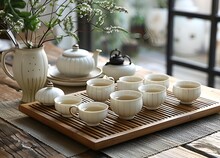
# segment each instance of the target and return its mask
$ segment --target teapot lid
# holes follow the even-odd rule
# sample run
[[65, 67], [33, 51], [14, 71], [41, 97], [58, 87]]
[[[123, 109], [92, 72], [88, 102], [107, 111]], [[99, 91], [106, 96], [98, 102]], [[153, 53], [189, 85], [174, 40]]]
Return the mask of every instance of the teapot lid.
[[78, 44], [74, 44], [72, 47], [72, 49], [65, 50], [63, 54], [63, 56], [68, 57], [75, 58], [88, 56], [89, 54], [89, 52], [88, 51], [84, 49], [80, 49]]

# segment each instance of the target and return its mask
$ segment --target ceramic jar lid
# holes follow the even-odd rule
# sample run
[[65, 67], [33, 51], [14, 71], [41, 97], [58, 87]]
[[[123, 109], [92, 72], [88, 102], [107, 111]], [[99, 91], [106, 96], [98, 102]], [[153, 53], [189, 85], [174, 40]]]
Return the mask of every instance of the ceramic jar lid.
[[43, 104], [47, 106], [55, 105], [54, 104], [54, 99], [59, 96], [64, 95], [64, 93], [61, 89], [54, 87], [52, 82], [50, 80], [47, 84], [47, 87], [45, 87], [37, 91], [37, 93], [35, 95], [35, 100], [38, 101]]

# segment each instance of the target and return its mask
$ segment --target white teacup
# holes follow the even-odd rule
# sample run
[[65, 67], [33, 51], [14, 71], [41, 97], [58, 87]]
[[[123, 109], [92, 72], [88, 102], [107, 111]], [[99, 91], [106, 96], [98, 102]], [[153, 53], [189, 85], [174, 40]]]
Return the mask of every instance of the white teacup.
[[191, 81], [177, 81], [173, 86], [173, 93], [176, 98], [179, 99], [182, 104], [192, 104], [192, 102], [198, 98], [200, 96], [201, 92], [201, 84], [197, 82]]
[[131, 90], [119, 90], [121, 91], [116, 91], [110, 94], [110, 106], [111, 110], [119, 116], [119, 118], [129, 120], [129, 119], [133, 119], [136, 114], [141, 111], [143, 104], [142, 95], [140, 92]]
[[143, 96], [143, 102], [146, 108], [150, 110], [155, 110], [159, 108], [161, 104], [163, 104], [166, 99], [167, 95], [166, 91], [166, 87], [161, 85], [155, 84], [150, 84], [148, 85], [143, 85], [139, 87], [139, 91], [142, 92]]
[[87, 103], [83, 103], [77, 106], [73, 105], [73, 106], [69, 108], [70, 113], [73, 115], [77, 113], [79, 113], [79, 118], [85, 122], [88, 126], [96, 126], [100, 124], [107, 116], [108, 112], [108, 107], [110, 107], [106, 104], [101, 102], [89, 102]]
[[76, 105], [76, 106], [80, 104], [82, 100], [80, 97], [67, 95], [63, 95], [63, 96], [56, 97], [54, 100], [55, 104], [55, 109], [64, 117], [72, 117], [72, 116], [69, 111], [69, 108], [74, 105]]
[[143, 78], [136, 76], [123, 76], [122, 78], [121, 76], [117, 82], [117, 89], [120, 90], [134, 90], [138, 91], [138, 87], [142, 85], [143, 85]]
[[145, 75], [144, 80], [144, 84], [159, 84], [165, 86], [168, 90], [169, 86], [169, 76], [165, 74], [159, 74], [155, 73], [157, 74], [151, 74]]
[[109, 99], [111, 93], [115, 91], [115, 84], [113, 80], [101, 78], [93, 78], [95, 79], [91, 79], [87, 81], [86, 94], [87, 92], [88, 97], [96, 101], [105, 101]]

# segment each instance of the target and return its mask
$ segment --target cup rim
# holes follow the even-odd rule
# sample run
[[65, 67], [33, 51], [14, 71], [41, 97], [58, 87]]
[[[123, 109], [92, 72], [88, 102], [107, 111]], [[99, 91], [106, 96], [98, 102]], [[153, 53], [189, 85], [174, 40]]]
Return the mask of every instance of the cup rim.
[[[55, 104], [60, 104], [57, 102], [65, 100], [74, 100], [72, 99], [76, 100], [76, 98], [78, 103], [79, 101], [79, 104], [82, 100], [83, 99], [78, 96], [64, 95], [61, 96], [59, 96], [55, 98], [54, 99]], [[64, 105], [64, 104], [63, 103], [63, 105]]]
[[[105, 103], [101, 102], [85, 102], [87, 103], [82, 103], [79, 105], [78, 106], [79, 111], [85, 112], [88, 113], [98, 113], [103, 112], [107, 110], [108, 110], [109, 107], [110, 106]], [[106, 106], [101, 110], [93, 111], [88, 111], [82, 110], [83, 107], [81, 106], [85, 106], [89, 104], [94, 104], [96, 106], [100, 106], [98, 107], [102, 106]]]
[[[114, 81], [109, 79], [101, 78], [92, 78], [94, 79], [89, 79], [86, 83], [87, 86], [101, 88], [102, 87], [108, 87], [113, 85], [114, 83]], [[106, 81], [110, 84], [103, 86], [92, 86], [91, 83], [91, 82], [95, 82], [93, 81]]]
[[[139, 100], [141, 97], [142, 99], [142, 95], [143, 96], [141, 92], [136, 91], [132, 90], [117, 90], [119, 91], [115, 91], [110, 94], [110, 99], [111, 99], [123, 102], [127, 102]], [[125, 100], [121, 100], [117, 99], [114, 97], [112, 96], [118, 93], [119, 93], [126, 94], [126, 96], [130, 93], [134, 93], [138, 95], [138, 97], [134, 99]]]
[[[122, 77], [119, 77], [118, 81], [117, 81], [118, 82], [118, 81], [126, 82], [127, 83], [143, 82], [143, 78], [139, 76], [122, 76]], [[132, 77], [133, 79], [137, 79], [137, 81], [133, 81], [131, 82], [131, 81], [126, 80], [126, 79], [131, 79]], [[125, 80], [124, 80], [125, 79]]]
[[[165, 86], [157, 84], [148, 84], [146, 85], [142, 85], [138, 87], [138, 89], [140, 92], [147, 93], [154, 93], [155, 94], [163, 92], [167, 90], [167, 88]], [[147, 92], [142, 89], [144, 88], [148, 88], [149, 87], [160, 87], [161, 89], [161, 91], [153, 92]]]
[[[159, 73], [150, 73], [152, 74], [148, 74], [144, 76], [144, 79], [147, 80], [155, 82], [165, 81], [169, 79], [169, 76], [167, 74]], [[150, 79], [155, 78], [157, 77], [161, 77], [163, 80], [158, 81], [152, 80]]]
[[[180, 81], [176, 81], [174, 85], [173, 86], [173, 87], [181, 89], [197, 89], [201, 87], [201, 84], [199, 82], [188, 80], [182, 80]], [[193, 87], [180, 87], [180, 85], [184, 85], [182, 84], [193, 84]]]

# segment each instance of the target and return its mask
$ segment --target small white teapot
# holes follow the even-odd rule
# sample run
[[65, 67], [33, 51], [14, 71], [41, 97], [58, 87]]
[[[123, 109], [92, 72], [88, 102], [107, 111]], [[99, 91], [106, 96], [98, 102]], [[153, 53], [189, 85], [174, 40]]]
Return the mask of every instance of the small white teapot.
[[[106, 63], [103, 67], [103, 72], [105, 75], [113, 77], [115, 81], [119, 79], [120, 77], [125, 76], [129, 76], [134, 75], [136, 71], [136, 67], [131, 61], [130, 57], [127, 55], [121, 55], [121, 52], [117, 49], [111, 51], [110, 56], [109, 62]], [[125, 59], [126, 59], [130, 62], [126, 64], [124, 61], [125, 61]]]
[[65, 50], [63, 54], [57, 59], [56, 65], [59, 72], [66, 76], [73, 77], [80, 77], [87, 76], [96, 66], [97, 68], [98, 56], [101, 51], [102, 50], [97, 49], [94, 53], [93, 51], [93, 57], [87, 50], [81, 49], [79, 49], [79, 45], [78, 44], [74, 44], [76, 45], [73, 45], [72, 49]]

